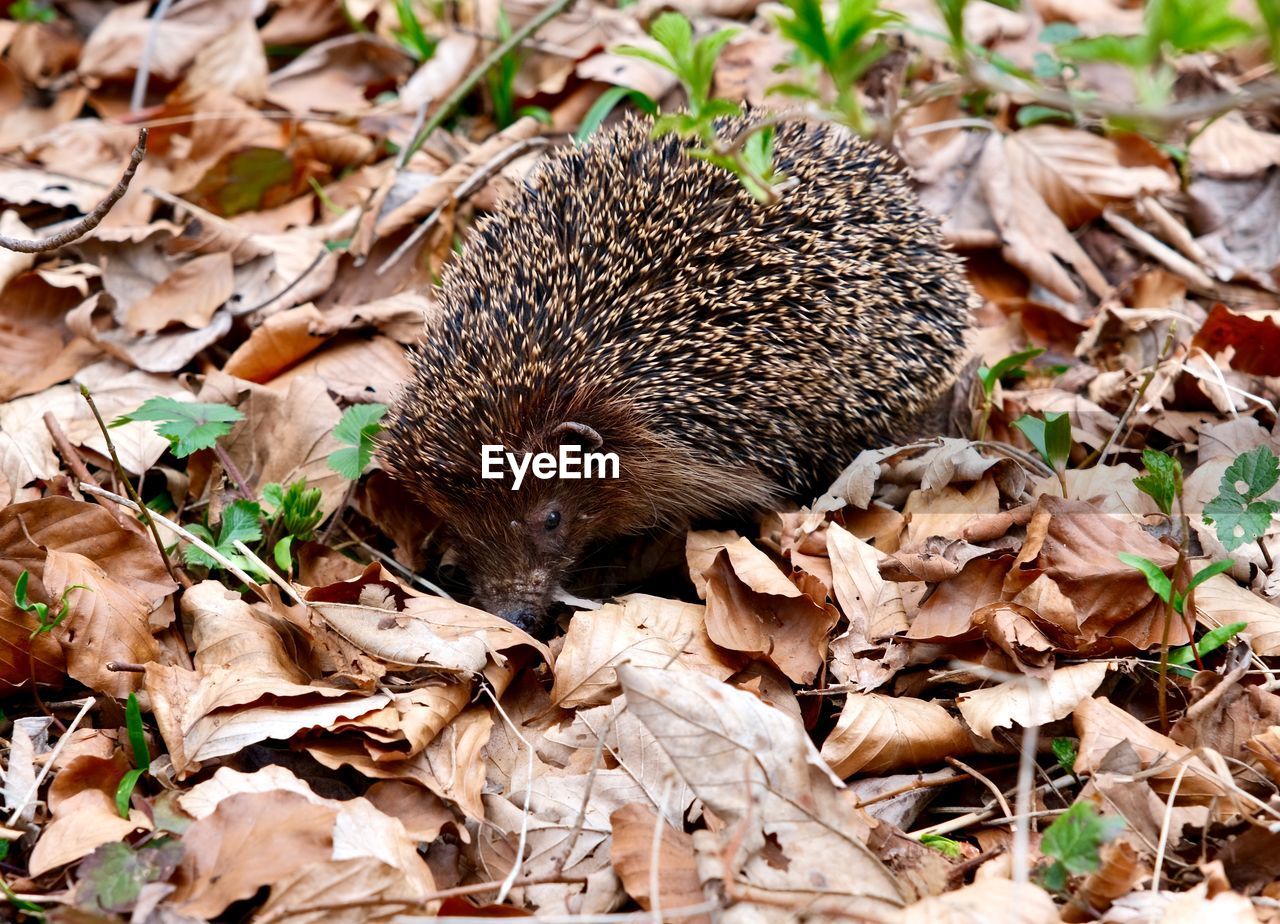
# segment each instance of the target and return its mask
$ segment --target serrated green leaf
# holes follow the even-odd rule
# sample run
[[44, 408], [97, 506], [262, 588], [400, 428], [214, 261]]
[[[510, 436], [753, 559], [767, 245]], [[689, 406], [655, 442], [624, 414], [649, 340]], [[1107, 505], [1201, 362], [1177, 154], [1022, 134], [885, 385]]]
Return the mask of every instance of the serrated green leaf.
[[1078, 756], [1078, 745], [1075, 739], [1060, 737], [1052, 739], [1051, 748], [1060, 767], [1068, 773], [1073, 773], [1075, 762]]
[[1172, 584], [1170, 579], [1157, 564], [1146, 558], [1132, 553], [1122, 552], [1116, 555], [1121, 561], [1139, 571], [1144, 575], [1151, 590], [1165, 602], [1170, 602], [1172, 594]]
[[169, 397], [156, 397], [147, 400], [139, 408], [112, 421], [110, 427], [116, 427], [131, 422], [144, 421], [157, 422], [156, 433], [169, 441], [175, 456], [185, 458], [195, 451], [212, 448], [218, 439], [230, 433], [233, 425], [243, 419], [243, 414], [236, 409], [222, 404], [185, 402]]
[[387, 412], [387, 406], [375, 403], [354, 405], [345, 411], [333, 432], [334, 438], [350, 447], [333, 452], [328, 459], [329, 467], [350, 480], [357, 480], [372, 460], [375, 447], [375, 439], [380, 429], [380, 422]]
[[1232, 551], [1244, 544], [1256, 541], [1265, 535], [1280, 504], [1269, 500], [1258, 500], [1250, 502], [1233, 491], [1224, 491], [1207, 504], [1202, 515], [1204, 520], [1214, 526], [1217, 537], [1227, 551]]
[[1124, 826], [1123, 818], [1112, 816], [1101, 816], [1090, 802], [1077, 801], [1045, 830], [1041, 843], [1042, 852], [1060, 862], [1068, 873], [1079, 875], [1092, 872], [1097, 869], [1099, 862], [1098, 851], [1101, 845], [1114, 837]]
[[1236, 493], [1247, 501], [1253, 500], [1273, 489], [1280, 478], [1280, 460], [1268, 446], [1259, 446], [1239, 455], [1225, 471], [1220, 482], [1220, 492], [1224, 493], [1230, 491]]
[[691, 51], [693, 30], [690, 21], [682, 14], [675, 12], [667, 12], [656, 18], [650, 28], [650, 35], [671, 54], [674, 61], [680, 63], [686, 60]]
[[1142, 460], [1147, 473], [1134, 479], [1134, 485], [1153, 499], [1164, 514], [1170, 515], [1175, 501], [1182, 491], [1182, 467], [1178, 460], [1164, 453], [1149, 449], [1143, 451]]

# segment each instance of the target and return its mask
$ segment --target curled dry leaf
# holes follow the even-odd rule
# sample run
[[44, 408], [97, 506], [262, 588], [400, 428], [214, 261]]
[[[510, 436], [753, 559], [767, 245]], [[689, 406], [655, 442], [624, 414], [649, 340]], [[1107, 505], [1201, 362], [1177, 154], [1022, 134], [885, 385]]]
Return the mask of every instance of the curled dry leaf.
[[557, 660], [550, 700], [559, 707], [570, 709], [605, 704], [618, 694], [615, 666], [623, 661], [643, 666], [689, 668], [725, 681], [741, 666], [742, 658], [717, 648], [706, 634], [704, 606], [643, 595], [630, 595], [617, 604], [608, 604], [595, 611], [579, 612], [573, 617]]
[[1043, 725], [1069, 716], [1082, 700], [1092, 696], [1102, 683], [1110, 666], [1110, 662], [1098, 661], [1056, 668], [1044, 681], [1030, 677], [1022, 681], [1009, 681], [990, 687], [964, 693], [956, 698], [962, 716], [972, 730], [986, 739], [994, 739], [993, 728], [1009, 727], [1016, 723], [1023, 728]]
[[[738, 843], [729, 873], [739, 869], [746, 882], [777, 899], [793, 900], [816, 910], [830, 900], [849, 913], [880, 917], [902, 903], [903, 897], [896, 880], [864, 844], [869, 820], [842, 797], [839, 780], [832, 775], [799, 723], [751, 695], [694, 672], [676, 672], [622, 665], [617, 670], [633, 714], [650, 730], [690, 788], [726, 826], [722, 833], [726, 844]], [[776, 863], [777, 850], [787, 863]], [[718, 744], [707, 747], [708, 735]]]
[[1125, 202], [1145, 196], [1177, 191], [1178, 182], [1168, 158], [1149, 142], [1135, 134], [1106, 137], [1078, 129], [1052, 125], [1040, 125], [1010, 134], [1005, 140], [1005, 153], [1010, 171], [1038, 193], [1067, 227], [1073, 229], [1098, 216], [1110, 202]]
[[[631, 803], [613, 812], [609, 818], [612, 831], [611, 861], [627, 892], [646, 911], [654, 906], [650, 893], [655, 876], [659, 887], [659, 905], [665, 911], [701, 904], [705, 899], [697, 869], [692, 837], [661, 822], [653, 811], [643, 804]], [[711, 920], [704, 915], [687, 920], [707, 922]], [[655, 836], [660, 841], [655, 857], [654, 845]]]
[[833, 522], [827, 529], [827, 549], [831, 564], [833, 592], [850, 625], [846, 634], [850, 639], [868, 643], [897, 634], [907, 629], [908, 621], [900, 585], [884, 580], [879, 569], [880, 554], [871, 546]]
[[908, 697], [894, 697], [875, 694], [849, 694], [836, 726], [822, 746], [822, 755], [837, 776], [847, 777], [857, 773], [878, 774], [908, 769], [923, 769], [940, 762], [947, 756], [959, 756], [973, 751], [973, 744], [963, 725], [942, 706], [932, 702]]
[[796, 683], [807, 683], [813, 680], [825, 659], [828, 635], [840, 616], [833, 607], [819, 604], [787, 578], [770, 557], [743, 537], [720, 548], [710, 566], [701, 572], [706, 585], [706, 628], [710, 639], [723, 648], [768, 658]]

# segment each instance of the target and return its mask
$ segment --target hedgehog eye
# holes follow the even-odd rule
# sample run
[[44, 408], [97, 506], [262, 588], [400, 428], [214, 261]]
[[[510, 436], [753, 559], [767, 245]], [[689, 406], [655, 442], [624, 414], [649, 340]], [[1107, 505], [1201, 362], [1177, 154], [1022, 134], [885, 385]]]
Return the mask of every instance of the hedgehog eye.
[[544, 526], [547, 531], [555, 530], [559, 525], [561, 521], [561, 513], [557, 510], [553, 510], [548, 513], [544, 522]]

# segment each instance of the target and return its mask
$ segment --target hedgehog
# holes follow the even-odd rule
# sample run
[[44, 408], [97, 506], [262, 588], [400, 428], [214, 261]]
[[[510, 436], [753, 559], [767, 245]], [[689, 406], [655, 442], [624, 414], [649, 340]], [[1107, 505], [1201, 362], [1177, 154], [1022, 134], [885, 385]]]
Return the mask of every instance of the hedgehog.
[[[534, 634], [544, 634], [551, 604], [586, 551], [612, 538], [750, 514], [823, 488], [861, 449], [883, 444], [948, 391], [963, 360], [973, 298], [958, 260], [888, 154], [830, 123], [784, 122], [775, 133], [775, 165], [788, 187], [774, 204], [760, 204], [730, 172], [692, 155], [690, 142], [653, 135], [651, 121], [632, 115], [583, 144], [546, 158], [517, 191], [476, 224], [463, 250], [444, 270], [438, 297], [442, 310], [410, 355], [413, 372], [388, 415], [380, 448], [385, 465], [447, 528], [478, 605]], [[596, 477], [528, 476], [516, 487], [517, 459], [597, 458]], [[497, 476], [485, 453], [511, 453], [512, 465]], [[745, 130], [755, 116], [725, 120], [721, 137]]]

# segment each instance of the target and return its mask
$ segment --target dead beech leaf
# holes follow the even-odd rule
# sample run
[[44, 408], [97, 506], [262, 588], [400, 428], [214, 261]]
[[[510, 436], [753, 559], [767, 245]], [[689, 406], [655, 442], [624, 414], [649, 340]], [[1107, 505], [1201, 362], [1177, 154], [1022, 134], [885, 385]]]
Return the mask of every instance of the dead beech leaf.
[[[1192, 346], [1200, 348], [1212, 356], [1219, 357], [1224, 367], [1250, 375], [1271, 377], [1280, 376], [1280, 361], [1276, 358], [1280, 349], [1280, 325], [1276, 325], [1276, 312], [1259, 313], [1256, 317], [1231, 311], [1220, 303], [1214, 305], [1207, 319], [1192, 339]], [[1229, 360], [1221, 358], [1229, 350]]]
[[351, 604], [315, 602], [311, 606], [334, 630], [366, 653], [392, 664], [423, 666], [462, 673], [479, 673], [493, 657], [498, 664], [506, 661], [501, 652], [524, 645], [547, 656], [546, 647], [507, 621], [478, 609], [438, 597], [414, 597], [406, 600], [402, 610]]
[[322, 322], [323, 317], [313, 304], [308, 303], [270, 316], [258, 327], [253, 330], [248, 338], [232, 355], [223, 366], [223, 371], [238, 378], [261, 384], [267, 383], [279, 373], [316, 350], [326, 342], [326, 337], [311, 334], [312, 328]]
[[1052, 898], [1039, 887], [1028, 883], [1018, 884], [1007, 879], [987, 878], [947, 893], [926, 898], [904, 909], [892, 918], [893, 924], [1057, 924], [1059, 916]]
[[143, 812], [132, 808], [128, 818], [122, 818], [116, 809], [113, 798], [97, 788], [89, 788], [63, 801], [54, 819], [45, 827], [30, 856], [28, 866], [30, 875], [38, 876], [86, 856], [102, 844], [117, 842], [139, 829], [150, 830], [153, 825]]
[[131, 586], [128, 574], [113, 579], [102, 567], [83, 555], [50, 549], [47, 553], [42, 581], [54, 600], [66, 598], [69, 613], [52, 634], [63, 647], [69, 675], [89, 687], [117, 698], [123, 698], [141, 687], [141, 675], [134, 673], [110, 671], [106, 666], [109, 661], [145, 664], [159, 659], [160, 649], [151, 632], [149, 618], [153, 603]]
[[1216, 575], [1202, 584], [1195, 590], [1195, 602], [1198, 623], [1213, 628], [1236, 622], [1247, 622], [1247, 627], [1240, 634], [1248, 639], [1254, 652], [1263, 657], [1280, 655], [1280, 607], [1263, 599], [1235, 582], [1229, 575]]
[[825, 660], [828, 635], [840, 616], [832, 607], [819, 605], [785, 576], [771, 558], [743, 537], [719, 549], [711, 566], [701, 573], [706, 585], [706, 629], [711, 640], [721, 647], [768, 658], [796, 683], [811, 683]]
[[615, 666], [625, 661], [643, 666], [691, 668], [725, 681], [739, 668], [741, 659], [719, 649], [709, 639], [704, 621], [705, 606], [641, 595], [630, 595], [617, 604], [607, 604], [597, 610], [577, 613], [571, 621], [555, 665], [554, 684], [550, 693], [553, 704], [570, 709], [606, 704], [618, 694]]
[[836, 726], [823, 744], [821, 753], [836, 775], [842, 778], [858, 773], [879, 774], [907, 769], [921, 769], [942, 761], [944, 757], [971, 753], [973, 745], [962, 724], [940, 705], [920, 699], [864, 693], [849, 694]]
[[1108, 204], [1177, 190], [1179, 184], [1167, 158], [1150, 143], [1136, 136], [1105, 137], [1075, 128], [1052, 125], [1039, 125], [1010, 134], [1005, 140], [1005, 155], [1011, 172], [1037, 191], [1067, 227], [1072, 229], [1099, 216]]
[[1280, 162], [1280, 135], [1259, 131], [1248, 124], [1240, 113], [1232, 112], [1214, 120], [1207, 126], [1194, 132], [1190, 148], [1190, 162], [1196, 173], [1218, 178], [1252, 178]]
[[1059, 297], [1073, 303], [1081, 298], [1082, 293], [1058, 261], [1062, 261], [1073, 268], [1096, 296], [1102, 297], [1111, 290], [1106, 278], [1076, 241], [1062, 221], [1046, 204], [1040, 194], [1023, 176], [1011, 172], [1002, 139], [994, 134], [988, 138], [978, 163], [978, 178], [1002, 238], [1004, 256], [1012, 264]]
[[878, 565], [880, 555], [874, 548], [837, 524], [831, 523], [827, 529], [827, 549], [831, 564], [833, 592], [850, 625], [847, 635], [861, 642], [883, 639], [906, 630], [908, 623], [901, 585], [882, 579]]
[[[611, 814], [610, 823], [613, 834], [610, 849], [611, 861], [627, 892], [645, 911], [653, 907], [650, 894], [653, 871], [655, 827], [661, 823], [660, 843], [656, 857], [661, 908], [665, 911], [701, 904], [705, 899], [697, 869], [692, 837], [662, 822], [648, 806], [638, 803], [629, 803]], [[708, 917], [704, 915], [688, 919], [692, 921], [710, 921]]]
[[[621, 665], [617, 671], [631, 710], [657, 740], [684, 781], [731, 832], [738, 825], [739, 849], [732, 862], [751, 885], [797, 898], [803, 896], [810, 910], [832, 900], [849, 913], [878, 918], [904, 901], [897, 881], [864, 844], [868, 819], [841, 796], [839, 780], [832, 775], [799, 723], [753, 696], [700, 674]], [[778, 849], [788, 861], [782, 869], [771, 857]], [[776, 846], [768, 849], [767, 833]], [[708, 735], [717, 743], [707, 748]]]
[[158, 283], [152, 291], [129, 306], [124, 321], [125, 326], [134, 333], [154, 333], [176, 323], [196, 331], [208, 325], [218, 308], [226, 303], [235, 291], [234, 269], [231, 254], [223, 252], [194, 257], [176, 268], [169, 276]]
[[1009, 727], [1016, 723], [1023, 728], [1047, 724], [1070, 715], [1082, 700], [1093, 695], [1104, 679], [1110, 664], [1105, 660], [1061, 667], [1052, 672], [1044, 684], [1032, 677], [1024, 681], [1009, 681], [993, 686], [960, 694], [957, 698], [957, 705], [966, 722], [973, 731], [985, 738], [994, 740], [993, 729], [997, 727]]

